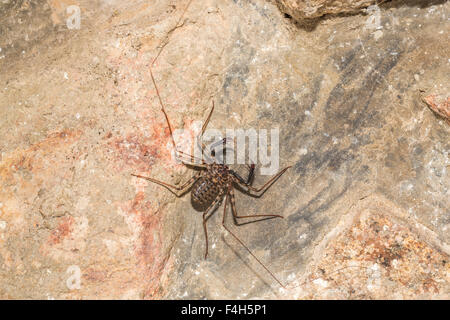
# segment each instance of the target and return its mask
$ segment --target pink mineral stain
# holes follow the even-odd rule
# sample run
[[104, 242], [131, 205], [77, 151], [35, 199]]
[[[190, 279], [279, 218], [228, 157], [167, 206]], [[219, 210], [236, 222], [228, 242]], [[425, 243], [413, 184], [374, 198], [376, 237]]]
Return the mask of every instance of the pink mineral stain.
[[62, 217], [57, 228], [52, 231], [50, 236], [49, 239], [50, 244], [55, 245], [61, 243], [64, 239], [65, 238], [69, 236], [73, 230], [73, 225], [74, 221], [73, 217], [69, 216], [69, 217]]
[[446, 121], [450, 126], [450, 96], [445, 99], [434, 94], [432, 94], [423, 98], [423, 101], [427, 104], [430, 109], [441, 117], [446, 120]]
[[150, 299], [158, 297], [159, 287], [159, 280], [166, 265], [162, 252], [161, 231], [161, 215], [155, 212], [153, 204], [149, 200], [145, 200], [146, 196], [144, 192], [137, 192], [133, 200], [128, 201], [126, 204], [120, 206], [124, 213], [132, 217], [138, 225], [139, 234], [135, 244], [135, 253], [138, 263], [136, 272], [140, 274], [143, 282], [144, 290], [144, 297]]

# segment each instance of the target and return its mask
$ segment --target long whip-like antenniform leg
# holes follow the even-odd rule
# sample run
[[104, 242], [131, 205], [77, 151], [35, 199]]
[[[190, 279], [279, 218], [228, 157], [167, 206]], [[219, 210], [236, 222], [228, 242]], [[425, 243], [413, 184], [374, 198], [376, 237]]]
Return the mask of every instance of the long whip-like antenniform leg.
[[285, 288], [285, 287], [276, 277], [249, 249], [232, 231], [225, 225], [225, 221], [226, 213], [227, 203], [229, 199], [230, 190], [233, 186], [231, 184], [228, 188], [225, 201], [224, 204], [224, 210], [222, 224], [225, 229], [245, 248], [260, 265], [271, 275], [273, 279], [274, 279], [279, 283], [281, 287]]
[[[173, 135], [173, 130], [163, 104], [152, 70], [153, 66], [160, 55], [165, 45], [161, 45], [163, 41], [162, 39], [159, 44], [160, 49], [155, 57], [152, 61], [149, 68], [152, 81], [156, 91], [161, 108], [162, 112], [163, 112], [170, 132], [171, 140], [175, 150], [175, 155], [182, 163], [187, 164], [194, 166], [201, 167], [205, 167], [203, 160], [201, 164], [195, 163], [196, 158], [177, 149]], [[184, 191], [180, 194], [183, 194], [185, 189], [198, 179], [199, 175], [198, 174], [190, 179], [184, 184], [180, 186], [175, 186], [156, 179], [139, 175], [132, 174], [132, 176], [145, 179], [150, 181], [161, 185], [167, 188], [172, 192], [178, 197], [180, 196], [178, 193], [173, 191]], [[181, 15], [176, 23], [175, 28], [178, 26], [185, 13], [193, 0], [189, 0], [186, 6]], [[180, 159], [180, 156], [188, 157], [190, 161]], [[168, 34], [165, 39], [168, 39]]]
[[208, 154], [205, 149], [206, 149], [206, 146], [203, 144], [202, 139], [204, 132], [210, 120], [212, 114], [214, 110], [214, 101], [212, 101], [212, 107], [207, 118], [202, 127], [201, 131], [197, 137], [196, 138], [198, 146], [201, 150], [202, 151], [202, 155], [206, 158], [209, 163], [213, 162], [213, 159], [209, 156], [211, 156], [214, 158], [216, 158], [212, 155]]
[[[193, 156], [189, 155], [191, 157], [191, 161], [188, 161], [180, 159], [180, 154], [186, 154], [183, 152], [178, 150], [175, 141], [173, 134], [173, 130], [167, 113], [161, 98], [158, 87], [155, 80], [152, 70], [152, 68], [155, 63], [157, 59], [160, 55], [165, 45], [161, 45], [163, 41], [162, 39], [159, 45], [160, 48], [155, 58], [153, 59], [149, 69], [150, 69], [150, 73], [153, 84], [155, 88], [160, 106], [163, 113], [165, 117], [169, 130], [171, 138], [171, 141], [175, 150], [175, 155], [177, 159], [186, 164], [199, 167], [204, 167], [204, 162], [199, 163], [195, 163], [194, 160], [196, 160]], [[189, 0], [189, 1], [182, 13], [175, 26], [176, 27], [178, 26], [185, 13], [193, 0]], [[165, 41], [168, 36], [164, 39]]]
[[[151, 76], [158, 98], [161, 108], [162, 111], [165, 117], [169, 130], [172, 144], [175, 150], [175, 154], [176, 158], [184, 163], [191, 165], [200, 167], [204, 167], [204, 163], [202, 160], [202, 164], [191, 162], [184, 161], [180, 159], [180, 154], [186, 154], [185, 152], [179, 151], [176, 145], [171, 124], [168, 116], [165, 110], [164, 105], [160, 96], [158, 88], [151, 69], [150, 67], [150, 72]], [[206, 121], [203, 126], [201, 135], [203, 135], [204, 129], [208, 122], [214, 109], [214, 101], [213, 103], [213, 107]], [[205, 156], [208, 157], [204, 151], [204, 146], [200, 145], [200, 147]], [[190, 155], [188, 155], [192, 158], [194, 157]], [[199, 141], [198, 137], [197, 136], [197, 141]]]
[[[185, 8], [177, 21], [175, 25], [175, 28], [178, 27], [179, 24], [184, 15], [188, 9], [192, 1], [193, 0], [189, 0]], [[162, 39], [158, 45], [160, 48], [160, 49], [154, 59], [152, 60], [151, 67], [153, 66], [155, 62], [158, 58], [165, 46], [166, 45], [161, 45], [163, 41]], [[167, 39], [168, 38], [168, 34], [165, 39], [164, 40]], [[167, 42], [166, 43], [167, 45]]]

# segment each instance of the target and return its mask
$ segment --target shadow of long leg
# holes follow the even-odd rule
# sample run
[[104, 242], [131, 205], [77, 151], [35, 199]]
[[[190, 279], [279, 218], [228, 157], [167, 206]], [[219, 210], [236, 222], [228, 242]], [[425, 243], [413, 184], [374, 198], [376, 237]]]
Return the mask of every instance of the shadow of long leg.
[[[207, 227], [206, 224], [208, 219], [213, 215], [216, 205], [219, 203], [223, 196], [223, 194], [219, 194], [209, 207], [204, 211], [203, 216], [203, 225], [205, 237], [205, 259], [207, 258], [208, 252], [208, 246], [209, 248], [208, 241]], [[211, 210], [211, 212], [208, 216], [208, 211], [209, 213]]]
[[224, 202], [224, 211], [223, 215], [222, 226], [242, 245], [257, 262], [269, 273], [272, 277], [281, 287], [285, 288], [285, 287], [276, 277], [262, 262], [258, 259], [244, 243], [225, 225], [227, 203], [229, 199], [230, 191], [232, 187], [232, 185], [230, 185], [227, 191], [226, 198]]

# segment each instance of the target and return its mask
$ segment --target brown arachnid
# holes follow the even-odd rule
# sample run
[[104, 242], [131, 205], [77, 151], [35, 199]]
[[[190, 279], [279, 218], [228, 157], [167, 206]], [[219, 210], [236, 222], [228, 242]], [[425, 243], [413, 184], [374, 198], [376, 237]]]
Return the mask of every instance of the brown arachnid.
[[[185, 183], [180, 186], [175, 186], [153, 178], [134, 174], [132, 176], [145, 179], [163, 186], [169, 189], [179, 197], [191, 189], [191, 201], [194, 208], [203, 211], [203, 225], [205, 236], [206, 245], [205, 252], [205, 260], [208, 254], [208, 245], [207, 222], [225, 197], [222, 225], [256, 260], [283, 288], [284, 286], [274, 275], [248, 248], [225, 224], [227, 203], [230, 203], [235, 224], [239, 225], [238, 220], [242, 218], [262, 218], [251, 222], [275, 218], [284, 218], [279, 215], [267, 214], [238, 216], [235, 205], [234, 186], [239, 185], [244, 192], [257, 197], [261, 196], [290, 166], [283, 169], [274, 176], [262, 186], [258, 188], [251, 186], [252, 179], [254, 175], [255, 164], [248, 166], [250, 170], [247, 178], [245, 179], [236, 172], [218, 160], [213, 151], [208, 155], [205, 151], [205, 145], [200, 142], [214, 109], [214, 102], [206, 120], [197, 139], [197, 141], [204, 157], [209, 160], [208, 163], [203, 160], [199, 161], [191, 155], [178, 150], [173, 135], [173, 131], [152, 72], [151, 68], [161, 52], [163, 48], [162, 46], [156, 57], [152, 62], [150, 68], [151, 78], [156, 91], [161, 109], [165, 117], [170, 133], [173, 146], [175, 150], [175, 157], [185, 165], [194, 167], [200, 169], [197, 173]], [[225, 146], [226, 141], [224, 138], [223, 142]], [[183, 13], [187, 10], [187, 6]]]

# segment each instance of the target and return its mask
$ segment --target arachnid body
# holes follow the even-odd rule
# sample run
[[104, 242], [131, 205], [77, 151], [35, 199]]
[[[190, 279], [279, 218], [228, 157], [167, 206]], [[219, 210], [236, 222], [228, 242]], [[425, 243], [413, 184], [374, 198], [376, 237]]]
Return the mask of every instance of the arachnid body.
[[[258, 189], [250, 185], [254, 174], [255, 164], [249, 166], [249, 173], [247, 179], [242, 178], [238, 173], [231, 169], [226, 165], [219, 162], [212, 151], [208, 157], [205, 151], [205, 146], [199, 141], [204, 132], [214, 109], [214, 102], [212, 108], [197, 140], [203, 153], [212, 163], [207, 163], [202, 158], [201, 163], [194, 162], [195, 158], [191, 155], [185, 153], [177, 149], [172, 133], [172, 128], [168, 117], [161, 100], [160, 101], [162, 110], [165, 116], [170, 133], [172, 142], [175, 149], [175, 155], [177, 159], [186, 165], [197, 167], [201, 170], [185, 183], [180, 186], [172, 185], [156, 179], [140, 175], [132, 174], [134, 177], [142, 178], [161, 185], [172, 191], [179, 197], [191, 188], [191, 201], [194, 208], [203, 211], [203, 224], [206, 244], [205, 253], [205, 260], [208, 254], [208, 237], [206, 224], [216, 208], [220, 205], [225, 197], [222, 225], [235, 239], [243, 245], [246, 249], [275, 279], [279, 284], [283, 286], [277, 278], [272, 273], [225, 224], [227, 202], [231, 205], [232, 212], [235, 223], [239, 225], [237, 221], [241, 218], [261, 218], [262, 220], [274, 218], [283, 218], [282, 216], [271, 214], [264, 214], [245, 216], [238, 216], [235, 205], [234, 186], [239, 185], [248, 193], [258, 196], [267, 190], [273, 182], [283, 174], [289, 167], [284, 168]], [[152, 79], [156, 88], [156, 84], [152, 74]]]
[[[202, 159], [198, 159], [191, 155], [178, 150], [173, 135], [173, 130], [162, 100], [152, 71], [152, 67], [164, 47], [162, 45], [157, 55], [150, 65], [150, 73], [153, 84], [155, 88], [161, 109], [165, 117], [174, 149], [176, 158], [184, 164], [199, 169], [197, 173], [185, 183], [178, 186], [172, 185], [156, 179], [135, 174], [131, 174], [136, 177], [145, 179], [163, 186], [175, 193], [178, 197], [182, 195], [191, 188], [191, 201], [194, 208], [203, 212], [203, 225], [205, 236], [206, 245], [205, 252], [205, 260], [208, 254], [208, 245], [207, 222], [219, 205], [224, 201], [224, 207], [222, 223], [223, 227], [251, 254], [280, 285], [284, 287], [281, 283], [274, 275], [249, 249], [225, 224], [225, 220], [227, 209], [227, 204], [230, 204], [232, 211], [233, 219], [236, 225], [239, 225], [238, 220], [244, 218], [260, 218], [252, 222], [268, 219], [284, 217], [272, 214], [264, 214], [245, 216], [238, 216], [235, 204], [234, 188], [238, 185], [245, 192], [257, 197], [266, 191], [276, 179], [280, 177], [289, 167], [284, 168], [258, 189], [251, 185], [254, 174], [255, 164], [249, 165], [249, 173], [246, 180], [216, 157], [214, 151], [206, 152], [204, 143], [200, 142], [214, 109], [214, 101], [212, 104], [212, 108], [205, 122], [197, 139], [198, 144], [206, 161]], [[224, 145], [226, 140], [222, 140]], [[187, 6], [183, 13], [187, 10]]]

